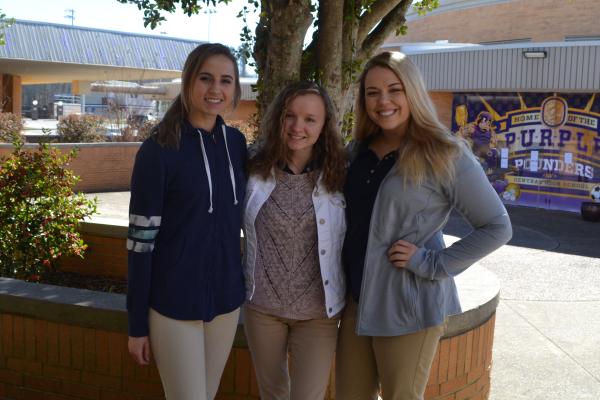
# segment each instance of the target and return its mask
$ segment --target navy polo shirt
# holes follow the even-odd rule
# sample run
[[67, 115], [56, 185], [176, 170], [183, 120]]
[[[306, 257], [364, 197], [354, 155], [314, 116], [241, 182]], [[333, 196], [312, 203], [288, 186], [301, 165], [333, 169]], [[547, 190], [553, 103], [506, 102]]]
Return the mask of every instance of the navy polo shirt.
[[347, 286], [353, 299], [358, 302], [360, 293], [371, 217], [374, 204], [380, 185], [397, 160], [397, 151], [390, 152], [380, 160], [373, 150], [369, 149], [367, 144], [362, 144], [355, 158], [351, 163], [348, 170], [344, 190], [346, 205], [347, 228], [342, 253], [342, 260], [347, 280]]

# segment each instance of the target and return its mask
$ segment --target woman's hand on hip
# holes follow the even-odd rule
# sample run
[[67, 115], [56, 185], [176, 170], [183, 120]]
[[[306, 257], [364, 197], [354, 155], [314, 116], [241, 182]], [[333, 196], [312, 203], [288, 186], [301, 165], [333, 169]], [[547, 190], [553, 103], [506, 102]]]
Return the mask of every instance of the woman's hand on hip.
[[150, 364], [151, 354], [150, 343], [148, 335], [143, 337], [129, 337], [128, 342], [128, 348], [129, 352], [137, 363], [137, 364], [142, 366]]
[[388, 259], [395, 267], [400, 268], [405, 268], [416, 251], [417, 247], [413, 244], [404, 240], [398, 240], [389, 248], [388, 253]]

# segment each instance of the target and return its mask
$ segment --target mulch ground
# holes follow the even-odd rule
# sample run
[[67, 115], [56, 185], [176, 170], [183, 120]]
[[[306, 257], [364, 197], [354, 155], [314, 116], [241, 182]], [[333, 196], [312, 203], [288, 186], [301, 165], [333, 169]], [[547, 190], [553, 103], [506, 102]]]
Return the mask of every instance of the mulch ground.
[[103, 276], [93, 276], [61, 271], [52, 271], [44, 276], [39, 282], [42, 283], [63, 286], [100, 291], [126, 294], [127, 283], [125, 279], [120, 279]]

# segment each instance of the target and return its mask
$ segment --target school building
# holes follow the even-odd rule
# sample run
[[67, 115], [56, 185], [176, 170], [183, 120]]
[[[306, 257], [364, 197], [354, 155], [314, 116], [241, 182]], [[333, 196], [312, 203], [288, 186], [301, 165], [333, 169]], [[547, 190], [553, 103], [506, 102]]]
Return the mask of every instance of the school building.
[[595, 0], [441, 0], [439, 8], [423, 16], [411, 11], [407, 17], [407, 35], [390, 38], [382, 48], [404, 51], [421, 68], [443, 122], [469, 141], [493, 185], [505, 203], [551, 209], [579, 211], [582, 203], [595, 200], [600, 192], [600, 23], [600, 4]]

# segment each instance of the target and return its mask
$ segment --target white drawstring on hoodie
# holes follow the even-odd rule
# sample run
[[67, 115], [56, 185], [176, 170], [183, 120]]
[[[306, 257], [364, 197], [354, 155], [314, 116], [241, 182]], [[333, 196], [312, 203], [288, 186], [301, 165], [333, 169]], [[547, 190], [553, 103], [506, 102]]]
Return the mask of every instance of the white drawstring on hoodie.
[[[197, 129], [200, 136], [200, 141], [205, 168], [206, 173], [208, 181], [210, 202], [210, 206], [208, 210], [209, 214], [213, 212], [213, 198], [212, 181], [210, 168], [206, 152], [202, 134], [201, 130]], [[236, 184], [233, 166], [232, 166], [230, 154], [228, 148], [226, 128], [224, 124], [221, 126], [228, 160], [230, 177], [231, 181], [234, 199], [234, 205], [237, 205], [238, 203], [236, 191]]]

